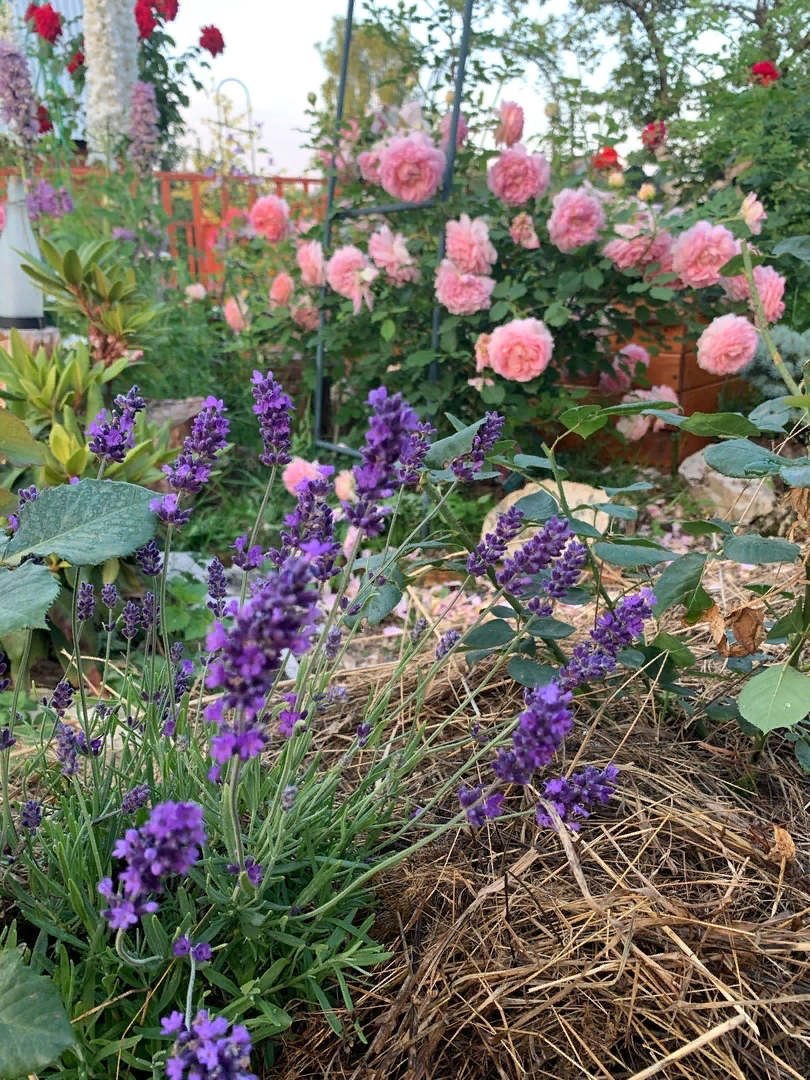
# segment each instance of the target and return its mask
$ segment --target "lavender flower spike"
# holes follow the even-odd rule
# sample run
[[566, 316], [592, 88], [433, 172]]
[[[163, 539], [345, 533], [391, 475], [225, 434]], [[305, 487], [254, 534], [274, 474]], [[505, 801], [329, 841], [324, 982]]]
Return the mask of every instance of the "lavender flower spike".
[[468, 572], [477, 576], [483, 575], [492, 567], [503, 558], [509, 544], [518, 534], [523, 526], [524, 512], [513, 505], [506, 512], [499, 515], [496, 524], [495, 532], [486, 534], [473, 553], [468, 557], [467, 568]]
[[501, 816], [502, 812], [501, 804], [504, 797], [502, 793], [491, 794], [482, 802], [483, 787], [479, 785], [471, 790], [463, 785], [459, 791], [459, 802], [466, 811], [466, 816], [469, 823], [474, 826], [481, 826], [488, 820]]
[[457, 479], [463, 482], [468, 482], [472, 481], [476, 473], [480, 472], [483, 466], [486, 454], [490, 452], [500, 437], [506, 419], [495, 412], [486, 413], [485, 419], [478, 429], [474, 437], [471, 451], [450, 462], [450, 467]]
[[89, 450], [103, 460], [119, 463], [124, 461], [128, 451], [134, 446], [134, 430], [136, 414], [145, 408], [145, 400], [139, 396], [138, 387], [134, 385], [127, 394], [117, 396], [114, 403], [116, 407], [109, 414], [104, 408], [88, 426]]
[[90, 621], [94, 618], [96, 607], [95, 591], [93, 585], [88, 582], [82, 582], [79, 587], [78, 594], [76, 598], [76, 611], [77, 619], [81, 622]]
[[[563, 822], [574, 832], [578, 832], [580, 828], [580, 819], [588, 818], [591, 807], [598, 804], [606, 804], [614, 794], [620, 770], [612, 764], [601, 770], [588, 765], [582, 773], [574, 774], [568, 779], [562, 777], [554, 778], [546, 782], [544, 793], [545, 799], [552, 804]], [[554, 822], [541, 803], [537, 803], [536, 823], [541, 827], [554, 828]]]
[[451, 650], [461, 638], [460, 632], [456, 630], [450, 630], [443, 635], [437, 647], [435, 657], [437, 661], [442, 660]]
[[291, 436], [291, 414], [294, 410], [291, 398], [284, 392], [281, 384], [275, 380], [270, 370], [265, 377], [258, 371], [254, 371], [252, 379], [252, 391], [255, 403], [252, 410], [258, 418], [263, 445], [263, 452], [259, 459], [267, 466], [287, 464], [290, 460]]
[[645, 588], [636, 594], [624, 597], [611, 612], [607, 612], [599, 618], [596, 626], [590, 633], [591, 641], [574, 646], [569, 664], [559, 671], [560, 684], [567, 690], [572, 690], [588, 682], [604, 677], [615, 669], [618, 653], [642, 634], [645, 620], [652, 616], [652, 606], [657, 602], [652, 590]]
[[512, 737], [512, 746], [510, 750], [501, 749], [498, 758], [491, 764], [495, 774], [506, 783], [527, 784], [536, 770], [549, 764], [573, 725], [573, 719], [570, 707], [573, 694], [563, 691], [555, 681], [545, 686], [536, 687], [523, 693], [527, 708], [519, 717], [519, 725]]
[[554, 516], [511, 557], [505, 559], [502, 570], [497, 573], [496, 578], [498, 585], [514, 595], [521, 595], [531, 581], [531, 576], [548, 568], [553, 560], [559, 557], [572, 534], [568, 520], [561, 520]]
[[207, 605], [217, 618], [223, 618], [225, 605], [225, 598], [227, 594], [227, 582], [223, 565], [215, 555], [208, 567], [208, 594], [210, 598]]
[[236, 1080], [259, 1080], [250, 1070], [251, 1041], [247, 1028], [236, 1024], [229, 1030], [228, 1020], [221, 1016], [213, 1017], [201, 1009], [191, 1023], [191, 1030], [185, 1029], [183, 1013], [176, 1011], [161, 1020], [163, 1035], [178, 1035], [166, 1063], [166, 1075], [169, 1080]]

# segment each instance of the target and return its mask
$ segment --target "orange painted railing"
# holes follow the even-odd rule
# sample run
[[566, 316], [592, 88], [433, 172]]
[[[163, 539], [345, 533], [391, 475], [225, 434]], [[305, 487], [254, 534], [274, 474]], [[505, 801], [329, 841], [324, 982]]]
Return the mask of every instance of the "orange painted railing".
[[[214, 246], [223, 222], [227, 223], [233, 209], [249, 209], [260, 195], [271, 192], [286, 199], [294, 213], [321, 218], [325, 211], [325, 179], [318, 177], [257, 177], [226, 175], [221, 176], [187, 172], [157, 172], [153, 174], [162, 208], [170, 220], [167, 228], [169, 249], [174, 258], [187, 258], [190, 276], [205, 283], [223, 271]], [[71, 178], [83, 187], [89, 177], [104, 175], [102, 170], [86, 166], [71, 166]], [[14, 169], [0, 169], [0, 192], [5, 190], [5, 179]]]

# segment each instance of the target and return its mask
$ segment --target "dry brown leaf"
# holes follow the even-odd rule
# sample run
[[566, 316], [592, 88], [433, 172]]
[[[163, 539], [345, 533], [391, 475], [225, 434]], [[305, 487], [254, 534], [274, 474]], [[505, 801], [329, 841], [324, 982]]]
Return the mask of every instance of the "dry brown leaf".
[[[747, 606], [739, 607], [725, 616], [714, 606], [706, 612], [704, 617], [707, 622], [715, 647], [722, 656], [731, 657], [741, 657], [754, 654], [765, 637], [764, 618], [764, 611]], [[731, 629], [735, 638], [735, 643], [729, 647], [725, 629]]]
[[790, 861], [795, 857], [796, 849], [795, 844], [789, 832], [779, 826], [774, 825], [774, 843], [767, 853], [766, 858], [773, 861], [780, 862], [786, 862]]

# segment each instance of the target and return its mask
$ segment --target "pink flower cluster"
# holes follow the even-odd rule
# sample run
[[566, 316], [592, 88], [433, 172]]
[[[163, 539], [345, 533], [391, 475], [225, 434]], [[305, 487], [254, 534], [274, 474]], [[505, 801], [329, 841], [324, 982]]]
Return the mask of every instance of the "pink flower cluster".
[[[773, 267], [758, 265], [753, 268], [754, 282], [762, 304], [764, 313], [768, 322], [778, 322], [784, 313], [785, 307], [783, 298], [786, 281]], [[721, 278], [720, 282], [728, 298], [734, 302], [748, 301], [753, 311], [753, 304], [747, 280], [744, 274], [729, 278]]]
[[[440, 147], [446, 153], [449, 146], [450, 132], [452, 121], [452, 112], [448, 112], [442, 119], [440, 127], [441, 134]], [[469, 128], [465, 117], [463, 113], [459, 113], [456, 135], [456, 149], [462, 147], [469, 134]]]
[[491, 192], [509, 207], [521, 206], [531, 199], [543, 197], [550, 180], [550, 166], [545, 157], [538, 153], [530, 155], [522, 144], [518, 144], [500, 154], [488, 173], [488, 185]]
[[287, 236], [289, 229], [289, 207], [285, 199], [272, 194], [258, 198], [249, 211], [249, 222], [257, 234], [263, 237], [270, 243], [276, 244]]
[[481, 334], [475, 345], [477, 361], [476, 368], [479, 373], [489, 367], [506, 379], [521, 382], [528, 382], [543, 373], [549, 365], [553, 349], [553, 340], [544, 322], [531, 318], [515, 320], [496, 328], [491, 335]]
[[380, 171], [381, 158], [385, 148], [383, 143], [379, 143], [367, 151], [361, 152], [357, 157], [357, 164], [362, 178], [368, 183], [381, 184]]
[[406, 136], [395, 136], [381, 153], [379, 171], [381, 185], [387, 193], [398, 200], [414, 203], [421, 203], [433, 197], [441, 182], [445, 165], [445, 154], [434, 145], [430, 138], [422, 132], [415, 131]]
[[462, 273], [477, 274], [488, 274], [497, 258], [497, 253], [490, 241], [488, 228], [485, 219], [481, 217], [471, 220], [467, 214], [462, 213], [458, 221], [449, 221], [446, 226], [446, 252], [448, 257]]
[[325, 284], [325, 263], [322, 245], [319, 241], [315, 240], [301, 244], [296, 253], [296, 260], [301, 272], [301, 277], [304, 284], [311, 287], [319, 287]]
[[599, 385], [600, 389], [607, 393], [622, 393], [629, 390], [633, 377], [643, 373], [650, 364], [650, 355], [644, 347], [634, 343], [630, 343], [622, 348], [614, 357], [612, 363], [613, 373], [601, 372]]
[[717, 284], [720, 279], [720, 269], [736, 254], [736, 246], [733, 235], [724, 225], [713, 226], [708, 221], [700, 221], [679, 236], [672, 245], [672, 269], [687, 286], [699, 288]]
[[453, 315], [470, 315], [490, 307], [495, 282], [493, 278], [460, 271], [450, 259], [444, 259], [436, 272], [436, 280], [435, 291], [437, 300]]
[[699, 366], [710, 373], [722, 376], [738, 373], [752, 361], [757, 348], [758, 336], [756, 329], [746, 318], [733, 314], [728, 314], [714, 320], [701, 335], [697, 344], [697, 362]]
[[408, 251], [405, 238], [401, 233], [393, 234], [388, 225], [384, 225], [369, 237], [368, 252], [375, 265], [386, 273], [388, 280], [396, 286], [418, 282], [421, 275], [419, 267]]
[[244, 293], [237, 298], [233, 297], [228, 298], [224, 305], [224, 316], [227, 323], [231, 330], [238, 334], [245, 329], [249, 324], [249, 313], [245, 299]]
[[[629, 442], [637, 442], [646, 436], [649, 431], [658, 432], [666, 429], [669, 425], [661, 418], [638, 414], [630, 416], [623, 416], [617, 421], [616, 428]], [[680, 402], [676, 391], [668, 385], [657, 385], [648, 390], [634, 390], [623, 397], [622, 403], [669, 401], [676, 405]]]
[[510, 235], [513, 241], [520, 246], [528, 250], [533, 250], [539, 248], [539, 239], [536, 232], [530, 215], [526, 212], [522, 212], [513, 219], [510, 228]]
[[496, 145], [504, 145], [509, 148], [520, 142], [523, 133], [524, 123], [524, 111], [519, 104], [509, 101], [500, 105], [497, 115], [499, 121], [495, 134]]
[[[615, 225], [614, 230], [617, 236], [603, 247], [603, 254], [610, 259], [619, 270], [632, 268], [643, 269], [653, 264], [658, 264], [662, 273], [671, 271], [671, 252], [673, 241], [670, 233], [665, 230], [656, 230], [653, 217], [649, 210], [643, 208], [628, 222]], [[669, 287], [680, 287], [675, 283], [670, 283]]]
[[286, 271], [282, 271], [272, 280], [269, 296], [270, 305], [271, 309], [288, 306], [294, 290], [294, 283], [290, 274]]
[[761, 232], [762, 222], [767, 219], [767, 215], [762, 204], [758, 199], [756, 193], [750, 192], [743, 200], [741, 208], [741, 215], [747, 226], [752, 234], [757, 235]]
[[581, 189], [565, 188], [554, 197], [552, 204], [553, 209], [548, 221], [548, 227], [551, 241], [561, 252], [568, 253], [596, 240], [600, 232], [605, 227], [605, 217], [601, 202]]
[[379, 271], [372, 266], [363, 252], [353, 245], [347, 245], [338, 249], [329, 260], [326, 266], [326, 276], [329, 286], [338, 294], [352, 301], [355, 314], [359, 314], [364, 300], [369, 310], [373, 310], [373, 298], [370, 287], [371, 283], [378, 275]]

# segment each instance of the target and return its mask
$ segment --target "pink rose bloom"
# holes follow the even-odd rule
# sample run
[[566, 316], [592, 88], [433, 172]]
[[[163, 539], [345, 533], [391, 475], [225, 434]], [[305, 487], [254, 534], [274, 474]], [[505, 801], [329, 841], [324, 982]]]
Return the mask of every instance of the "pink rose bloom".
[[338, 249], [329, 260], [326, 266], [326, 278], [331, 288], [340, 295], [352, 301], [355, 315], [359, 313], [364, 299], [369, 310], [373, 310], [373, 299], [370, 288], [371, 283], [379, 273], [369, 262], [366, 256], [354, 245], [347, 245]]
[[454, 315], [469, 315], [491, 307], [491, 295], [495, 285], [495, 280], [489, 277], [461, 273], [449, 259], [445, 259], [437, 270], [435, 292], [438, 302]]
[[613, 373], [601, 372], [599, 386], [602, 391], [609, 393], [622, 393], [629, 390], [633, 376], [639, 374], [639, 368], [646, 369], [650, 362], [650, 355], [644, 347], [634, 343], [630, 343], [621, 349], [614, 357], [612, 362]]
[[785, 287], [785, 278], [776, 271], [773, 267], [760, 265], [753, 268], [754, 281], [761, 300], [765, 316], [768, 322], [778, 322], [784, 313], [785, 305], [782, 299]]
[[[623, 416], [617, 421], [616, 428], [628, 441], [636, 442], [643, 438], [650, 430], [656, 432], [664, 430], [672, 425], [660, 418], [638, 414], [630, 416]], [[634, 390], [622, 397], [622, 403], [669, 401], [676, 405], [680, 403], [676, 391], [667, 385], [659, 385], [647, 390]]]
[[[442, 119], [440, 127], [442, 137], [440, 141], [440, 146], [442, 150], [446, 152], [449, 146], [449, 142], [452, 117], [452, 111], [446, 114]], [[456, 136], [456, 149], [460, 148], [464, 143], [468, 137], [469, 131], [468, 125], [464, 113], [459, 114]]]
[[496, 145], [503, 145], [510, 147], [520, 142], [523, 133], [524, 121], [524, 112], [521, 106], [514, 102], [503, 102], [499, 107], [497, 115], [499, 119], [499, 123], [495, 133], [495, 139]]
[[413, 258], [408, 251], [405, 238], [401, 233], [393, 234], [388, 225], [384, 225], [369, 237], [368, 251], [375, 265], [380, 269], [385, 271], [388, 278], [392, 283], [398, 286], [419, 280], [420, 271]]
[[500, 155], [488, 172], [488, 185], [491, 192], [508, 206], [520, 206], [532, 198], [539, 198], [546, 192], [550, 178], [550, 165], [542, 154], [529, 155], [520, 143]]
[[350, 502], [356, 500], [356, 481], [354, 475], [351, 470], [346, 469], [339, 472], [336, 477], [334, 483], [335, 495], [343, 502]]
[[479, 373], [490, 366], [489, 359], [489, 347], [491, 340], [491, 334], [482, 333], [475, 342], [476, 370]]
[[490, 378], [487, 378], [480, 376], [473, 378], [469, 378], [467, 382], [469, 386], [475, 389], [480, 393], [485, 386], [489, 387], [495, 385], [494, 380]]
[[286, 237], [289, 227], [289, 208], [286, 200], [272, 194], [260, 198], [254, 203], [249, 212], [249, 222], [257, 234], [263, 236], [269, 243], [277, 243]]
[[359, 168], [361, 176], [366, 182], [379, 185], [381, 183], [380, 174], [380, 166], [381, 158], [384, 147], [378, 143], [378, 146], [362, 152], [357, 157], [357, 164]]
[[301, 245], [296, 254], [297, 263], [301, 271], [301, 279], [306, 286], [319, 287], [326, 283], [323, 247], [320, 241], [312, 240]]
[[395, 136], [382, 152], [380, 162], [380, 182], [385, 191], [394, 198], [407, 202], [420, 203], [429, 199], [435, 194], [441, 181], [445, 165], [445, 156], [426, 135], [420, 132], [412, 132], [409, 136]]
[[492, 333], [488, 349], [489, 364], [497, 373], [510, 380], [526, 382], [540, 375], [548, 367], [553, 349], [553, 338], [542, 321], [531, 318], [511, 322], [498, 328]]
[[672, 247], [672, 260], [673, 270], [688, 286], [699, 288], [717, 284], [720, 279], [720, 268], [734, 256], [736, 249], [734, 238], [728, 229], [723, 225], [713, 226], [708, 221], [700, 221], [674, 240]]
[[[206, 296], [206, 289], [203, 283], [192, 283], [185, 287], [185, 295], [188, 299], [195, 300], [203, 300]], [[2, 227], [2, 222], [0, 222], [0, 227]]]
[[311, 331], [315, 330], [318, 326], [319, 320], [319, 311], [309, 296], [304, 296], [295, 303], [291, 305], [290, 313], [294, 323], [303, 329]]
[[553, 208], [547, 224], [552, 243], [562, 252], [568, 253], [594, 241], [605, 224], [605, 216], [600, 201], [578, 189], [566, 188], [559, 192], [553, 199]]
[[240, 296], [239, 298], [230, 297], [226, 301], [224, 307], [224, 317], [229, 327], [236, 333], [238, 333], [245, 329], [248, 324], [249, 318], [248, 310], [244, 298]]
[[269, 297], [271, 310], [280, 307], [287, 307], [292, 296], [294, 285], [291, 275], [287, 271], [282, 271], [274, 278], [269, 291]]
[[539, 239], [533, 225], [531, 217], [528, 213], [522, 212], [515, 216], [510, 227], [510, 236], [514, 242], [528, 250], [533, 250], [539, 248]]
[[764, 210], [762, 203], [758, 200], [756, 193], [751, 192], [745, 196], [742, 203], [741, 210], [741, 214], [747, 226], [752, 234], [757, 235], [761, 232], [762, 222], [767, 218], [767, 214]]
[[607, 243], [603, 249], [603, 254], [610, 259], [618, 269], [636, 268], [641, 269], [653, 263], [660, 263], [662, 271], [671, 249], [671, 235], [666, 232], [660, 232], [654, 235], [647, 233], [641, 233], [629, 239], [619, 237]]
[[292, 495], [297, 494], [297, 487], [305, 480], [318, 480], [321, 476], [318, 463], [308, 461], [299, 457], [293, 457], [283, 470], [281, 478], [286, 490]]
[[[662, 249], [655, 260], [658, 264], [658, 270], [650, 273], [648, 280], [655, 280], [663, 276], [674, 273], [672, 263], [672, 237], [667, 231], [658, 232], [656, 239], [657, 245]], [[667, 288], [678, 290], [686, 287], [684, 282], [680, 278], [676, 277], [661, 283]]]
[[758, 337], [756, 329], [746, 318], [733, 314], [728, 314], [714, 320], [701, 335], [697, 344], [697, 361], [699, 366], [712, 374], [723, 375], [735, 374], [747, 366], [753, 358], [757, 347]]
[[497, 259], [497, 253], [489, 239], [488, 227], [484, 218], [480, 217], [473, 220], [463, 212], [458, 221], [448, 221], [446, 227], [446, 254], [462, 273], [489, 274], [492, 265]]

